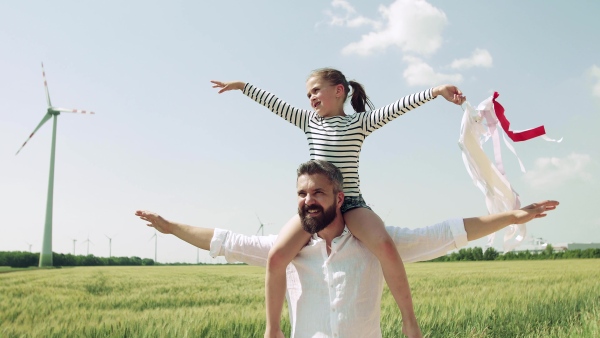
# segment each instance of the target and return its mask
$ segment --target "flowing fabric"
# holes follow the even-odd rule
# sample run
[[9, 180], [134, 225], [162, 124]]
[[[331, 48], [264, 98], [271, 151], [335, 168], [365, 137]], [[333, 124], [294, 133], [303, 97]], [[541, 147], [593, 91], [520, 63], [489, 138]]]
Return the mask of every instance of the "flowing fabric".
[[[493, 105], [487, 104], [492, 101], [488, 99], [480, 104], [481, 111], [476, 110], [466, 101], [464, 110], [459, 141], [459, 145], [462, 151], [462, 157], [468, 173], [477, 187], [481, 190], [485, 197], [487, 209], [490, 214], [497, 213], [520, 208], [519, 196], [512, 187], [505, 175], [502, 164], [500, 169], [490, 161], [482, 148], [482, 144], [491, 137], [498, 138], [496, 123], [489, 123], [493, 118]], [[507, 227], [504, 237], [503, 248], [505, 252], [512, 250], [524, 240], [526, 233], [526, 224], [514, 224]], [[495, 233], [488, 235], [488, 246], [492, 246], [495, 237]], [[495, 159], [501, 163], [500, 152], [495, 152]], [[491, 128], [487, 131], [483, 123], [485, 118]]]
[[[551, 139], [545, 136], [545, 129], [543, 125], [535, 128], [516, 132], [510, 130], [510, 123], [506, 117], [504, 107], [496, 101], [499, 95], [496, 91], [492, 96], [481, 102], [475, 109], [466, 101], [461, 126], [461, 131], [459, 139], [459, 146], [462, 151], [462, 155], [467, 171], [474, 183], [485, 195], [487, 209], [490, 214], [518, 209], [521, 207], [518, 193], [512, 187], [506, 176], [502, 159], [498, 123], [513, 142], [525, 141], [540, 136], [546, 141], [561, 142], [562, 138], [558, 140]], [[504, 236], [503, 248], [505, 252], [512, 250], [522, 242], [526, 235], [526, 224], [513, 224], [508, 227]], [[490, 161], [481, 147], [490, 138], [492, 139], [495, 164]], [[521, 171], [525, 173], [525, 169], [514, 148], [503, 134], [503, 140], [508, 149], [517, 157]], [[495, 234], [490, 234], [488, 238], [487, 246], [493, 246]], [[487, 122], [484, 126], [483, 120]]]

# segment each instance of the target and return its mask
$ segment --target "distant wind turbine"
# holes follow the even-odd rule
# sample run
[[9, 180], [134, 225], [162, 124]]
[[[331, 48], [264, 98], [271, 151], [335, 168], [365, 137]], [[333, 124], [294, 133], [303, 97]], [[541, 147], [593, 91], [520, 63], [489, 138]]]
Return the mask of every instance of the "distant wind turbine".
[[76, 245], [77, 239], [72, 239], [73, 243], [73, 253], [74, 257], [76, 253], [75, 248], [76, 250]]
[[89, 255], [89, 244], [92, 243], [93, 245], [93, 242], [89, 240], [89, 233], [88, 236], [86, 240], [84, 241], [83, 242], [83, 243], [87, 243], [87, 251], [86, 255]]
[[[52, 223], [53, 201], [54, 174], [55, 158], [57, 116], [62, 112], [87, 114], [88, 112], [82, 110], [72, 109], [53, 107], [50, 98], [44, 68], [42, 62], [42, 67], [45, 91], [48, 107], [46, 113], [41, 121], [16, 153], [17, 155], [38, 130], [51, 118], [53, 118], [53, 125], [50, 162], [49, 178], [47, 198], [44, 232], [42, 244], [39, 261], [39, 267], [52, 266]], [[94, 112], [89, 112], [89, 114], [94, 114]]]
[[114, 234], [113, 237], [109, 237], [109, 236], [105, 234], [106, 238], [107, 237], [109, 241], [109, 258], [113, 257], [112, 256], [111, 252], [112, 246], [112, 240], [114, 236], [115, 238]]
[[27, 242], [25, 243], [28, 244], [29, 248], [29, 251], [31, 254], [32, 250], [32, 244]]
[[155, 250], [154, 261], [156, 264], [157, 260], [157, 241], [158, 237], [156, 231], [155, 231], [154, 235], [151, 237], [150, 238], [151, 241], [154, 237], [155, 243]]
[[260, 231], [262, 237], [263, 235], [264, 237], [264, 225], [266, 224], [262, 223], [262, 222], [257, 214], [256, 215], [260, 225], [256, 233], [256, 235], [258, 235]]

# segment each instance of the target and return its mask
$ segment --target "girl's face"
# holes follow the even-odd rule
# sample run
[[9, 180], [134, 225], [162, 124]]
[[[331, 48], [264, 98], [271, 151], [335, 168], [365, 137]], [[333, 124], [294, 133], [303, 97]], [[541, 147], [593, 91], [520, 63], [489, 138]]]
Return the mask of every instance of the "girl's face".
[[322, 117], [326, 117], [344, 115], [343, 108], [344, 89], [342, 84], [332, 85], [328, 82], [318, 77], [313, 76], [306, 81], [307, 96], [313, 109]]

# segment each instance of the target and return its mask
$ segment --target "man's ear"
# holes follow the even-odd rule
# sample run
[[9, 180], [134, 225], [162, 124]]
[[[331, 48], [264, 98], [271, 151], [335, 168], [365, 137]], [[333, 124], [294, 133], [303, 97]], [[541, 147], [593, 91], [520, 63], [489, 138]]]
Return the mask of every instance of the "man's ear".
[[344, 197], [345, 197], [344, 193], [340, 191], [339, 193], [338, 191], [337, 197], [336, 195], [338, 207], [340, 207], [340, 209], [344, 201]]

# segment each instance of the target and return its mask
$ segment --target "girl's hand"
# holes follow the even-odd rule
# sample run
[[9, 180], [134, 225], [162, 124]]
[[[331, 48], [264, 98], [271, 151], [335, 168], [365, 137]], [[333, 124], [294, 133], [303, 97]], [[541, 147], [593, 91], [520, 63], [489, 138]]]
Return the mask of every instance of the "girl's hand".
[[212, 80], [209, 82], [213, 83], [213, 88], [222, 88], [217, 92], [220, 94], [226, 91], [235, 90], [243, 90], [245, 83], [240, 81], [224, 82]]
[[447, 101], [460, 105], [467, 99], [460, 90], [456, 86], [447, 84], [443, 85], [433, 88], [433, 96], [436, 97], [439, 95], [443, 96]]

